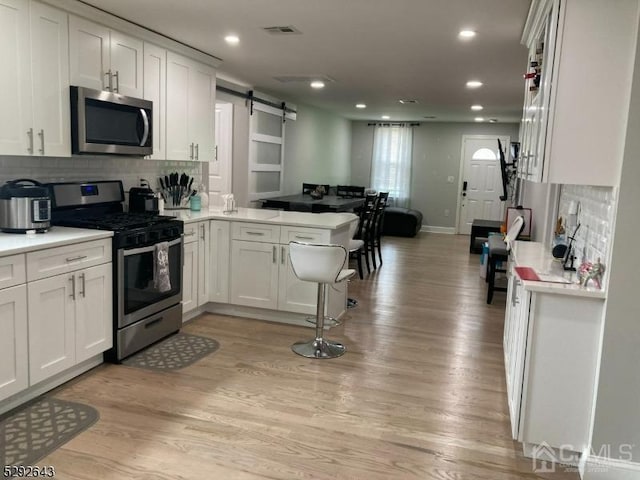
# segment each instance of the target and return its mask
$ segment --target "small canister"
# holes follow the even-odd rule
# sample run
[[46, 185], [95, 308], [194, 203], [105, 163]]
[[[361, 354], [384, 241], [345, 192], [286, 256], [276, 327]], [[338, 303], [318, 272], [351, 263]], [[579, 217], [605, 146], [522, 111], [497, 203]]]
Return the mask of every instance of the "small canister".
[[190, 210], [193, 211], [200, 211], [201, 209], [201, 198], [199, 195], [195, 195], [190, 197]]

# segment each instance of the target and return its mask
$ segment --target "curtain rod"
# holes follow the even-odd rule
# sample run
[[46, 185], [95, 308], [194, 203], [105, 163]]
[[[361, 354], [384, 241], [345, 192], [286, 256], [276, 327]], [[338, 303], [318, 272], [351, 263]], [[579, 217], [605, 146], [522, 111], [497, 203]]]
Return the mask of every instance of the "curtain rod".
[[257, 97], [253, 95], [253, 90], [246, 92], [242, 92], [226, 87], [220, 85], [216, 85], [216, 90], [251, 101], [260, 103], [274, 108], [281, 109], [288, 113], [297, 113], [297, 111], [286, 106], [285, 102], [279, 103], [273, 102]]
[[366, 125], [371, 126], [380, 126], [384, 127], [399, 126], [407, 126], [412, 127], [421, 125], [421, 123], [417, 122], [402, 122], [398, 123], [369, 123]]

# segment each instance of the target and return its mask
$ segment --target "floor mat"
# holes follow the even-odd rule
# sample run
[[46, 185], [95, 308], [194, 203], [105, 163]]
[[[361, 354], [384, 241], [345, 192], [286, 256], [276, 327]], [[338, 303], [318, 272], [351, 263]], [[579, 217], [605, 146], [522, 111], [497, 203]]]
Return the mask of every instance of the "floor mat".
[[0, 463], [4, 466], [25, 466], [36, 465], [38, 461], [48, 455], [99, 420], [99, 412], [91, 406], [45, 397], [23, 407], [0, 420]]
[[219, 349], [219, 343], [215, 340], [210, 338], [187, 334], [182, 333], [178, 333], [157, 344], [150, 347], [130, 357], [122, 362], [125, 365], [153, 370], [175, 370], [184, 368], [192, 364]]

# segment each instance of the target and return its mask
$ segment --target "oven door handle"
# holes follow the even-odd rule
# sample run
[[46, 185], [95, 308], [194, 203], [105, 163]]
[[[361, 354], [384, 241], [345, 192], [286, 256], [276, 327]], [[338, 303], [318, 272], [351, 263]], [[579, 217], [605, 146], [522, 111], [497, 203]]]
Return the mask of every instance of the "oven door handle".
[[[125, 257], [128, 256], [151, 252], [155, 250], [155, 244], [145, 247], [138, 248], [132, 249], [124, 249], [123, 254]], [[168, 242], [169, 247], [179, 244], [183, 241], [182, 236], [181, 237], [172, 241]]]
[[142, 118], [144, 129], [142, 139], [141, 138], [140, 146], [145, 146], [147, 141], [150, 129], [149, 119], [146, 111], [143, 107], [139, 109]]

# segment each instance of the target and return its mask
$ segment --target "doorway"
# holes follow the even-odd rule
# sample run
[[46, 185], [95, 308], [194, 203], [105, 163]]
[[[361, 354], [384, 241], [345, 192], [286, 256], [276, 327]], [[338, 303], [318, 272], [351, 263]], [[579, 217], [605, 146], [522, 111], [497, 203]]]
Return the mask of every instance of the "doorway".
[[500, 159], [497, 140], [499, 139], [504, 147], [510, 145], [510, 136], [475, 135], [463, 135], [462, 142], [461, 165], [457, 219], [457, 233], [469, 235], [473, 219], [500, 220], [504, 219], [504, 203], [500, 199], [502, 193], [502, 180], [500, 168]]
[[209, 164], [209, 199], [210, 205], [219, 206], [223, 205], [221, 195], [231, 193], [232, 177], [233, 113], [233, 104], [229, 103], [216, 103], [215, 110], [215, 142], [216, 142], [214, 159]]

